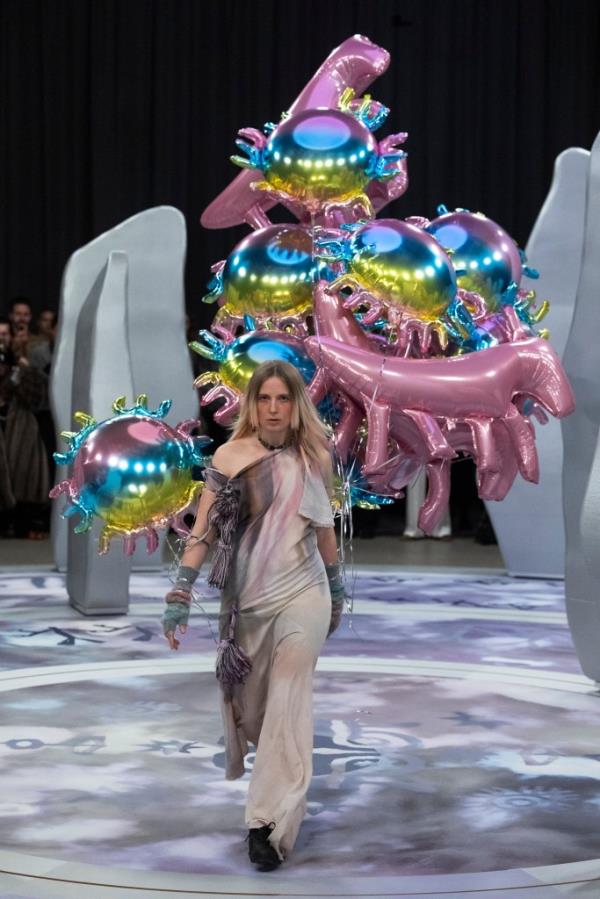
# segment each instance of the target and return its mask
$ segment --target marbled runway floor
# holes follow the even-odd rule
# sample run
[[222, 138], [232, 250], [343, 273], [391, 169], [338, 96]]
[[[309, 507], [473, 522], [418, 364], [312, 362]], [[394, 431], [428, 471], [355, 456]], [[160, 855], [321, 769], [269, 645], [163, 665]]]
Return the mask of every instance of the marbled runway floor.
[[[399, 571], [383, 574], [357, 572], [353, 615], [327, 644], [319, 664], [315, 692], [315, 768], [307, 816], [293, 857], [275, 874], [260, 874], [249, 868], [243, 836], [243, 811], [247, 781], [223, 781], [223, 749], [213, 670], [214, 647], [206, 621], [199, 612], [179, 654], [169, 654], [160, 633], [159, 618], [167, 576], [133, 575], [131, 615], [87, 620], [68, 608], [61, 575], [11, 573], [1, 577], [0, 688], [0, 897], [147, 897], [224, 895], [509, 897], [600, 896], [600, 696], [579, 670], [566, 625], [561, 583], [479, 575], [420, 575]], [[209, 597], [205, 607], [213, 617], [217, 603]]]

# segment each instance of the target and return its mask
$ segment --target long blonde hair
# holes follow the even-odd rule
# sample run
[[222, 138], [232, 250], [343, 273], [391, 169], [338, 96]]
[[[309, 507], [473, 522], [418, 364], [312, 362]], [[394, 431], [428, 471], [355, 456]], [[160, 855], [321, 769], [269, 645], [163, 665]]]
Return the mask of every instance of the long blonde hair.
[[296, 446], [307, 467], [315, 465], [322, 469], [323, 465], [323, 455], [330, 452], [330, 445], [326, 430], [317, 413], [308, 395], [301, 375], [292, 364], [282, 361], [267, 361], [257, 366], [253, 373], [241, 402], [240, 412], [229, 440], [234, 441], [251, 435], [258, 431], [258, 398], [263, 382], [272, 377], [280, 378], [286, 385], [292, 398], [291, 431], [291, 443]]

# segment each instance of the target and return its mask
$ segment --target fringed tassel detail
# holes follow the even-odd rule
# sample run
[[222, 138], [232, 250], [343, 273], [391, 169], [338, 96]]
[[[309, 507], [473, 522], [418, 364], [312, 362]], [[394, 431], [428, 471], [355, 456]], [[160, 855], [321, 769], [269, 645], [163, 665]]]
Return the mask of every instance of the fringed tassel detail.
[[208, 578], [208, 584], [220, 588], [225, 586], [231, 560], [232, 552], [231, 540], [238, 524], [239, 500], [239, 492], [230, 484], [228, 484], [219, 491], [209, 514], [209, 523], [219, 532], [219, 539], [212, 566]]
[[232, 546], [224, 541], [218, 540], [213, 563], [207, 580], [208, 584], [222, 589], [225, 585], [232, 555]]
[[226, 700], [231, 698], [233, 687], [244, 683], [252, 668], [252, 663], [243, 650], [235, 641], [235, 626], [238, 608], [235, 604], [231, 610], [227, 637], [219, 642], [217, 649], [216, 676], [224, 691]]

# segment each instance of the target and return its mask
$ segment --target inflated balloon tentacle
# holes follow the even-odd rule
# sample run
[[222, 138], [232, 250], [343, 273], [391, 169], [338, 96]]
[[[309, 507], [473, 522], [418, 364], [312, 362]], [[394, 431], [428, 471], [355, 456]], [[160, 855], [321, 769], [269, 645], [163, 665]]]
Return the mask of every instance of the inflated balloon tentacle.
[[243, 168], [263, 169], [264, 165], [264, 150], [267, 144], [267, 137], [260, 130], [253, 128], [243, 128], [238, 131], [239, 138], [235, 142], [236, 146], [247, 155], [244, 157], [236, 155], [230, 157], [230, 160], [236, 165]]
[[76, 500], [73, 500], [73, 506], [65, 510], [62, 517], [69, 518], [76, 514], [81, 514], [81, 519], [74, 528], [74, 532], [78, 534], [85, 533], [90, 530], [93, 524], [93, 512], [84, 505]]
[[381, 315], [383, 310], [383, 304], [378, 300], [372, 297], [369, 302], [370, 302], [369, 309], [360, 315], [360, 320], [362, 326], [369, 327], [379, 321]]
[[378, 157], [375, 164], [369, 169], [366, 172], [377, 180], [385, 181], [393, 179], [398, 175], [401, 165], [407, 157], [406, 151], [398, 151], [397, 152], [385, 153]]
[[457, 290], [457, 296], [466, 308], [473, 321], [478, 324], [490, 315], [486, 300], [478, 293], [474, 291], [470, 291], [459, 287]]
[[446, 352], [449, 342], [449, 334], [442, 321], [434, 321], [432, 325], [433, 332], [437, 339], [439, 346], [441, 352]]
[[324, 368], [318, 367], [312, 379], [308, 385], [307, 390], [314, 405], [318, 405], [323, 400], [327, 394], [329, 389], [327, 375]]
[[343, 394], [343, 407], [342, 416], [335, 432], [334, 439], [336, 450], [343, 463], [346, 463], [351, 449], [356, 439], [357, 430], [360, 426], [364, 416], [363, 410]]
[[[77, 497], [78, 493], [78, 489], [72, 479], [67, 479], [58, 483], [50, 490], [49, 494], [50, 498], [56, 498], [65, 493], [73, 502]], [[59, 455], [55, 453], [55, 457]]]
[[246, 127], [239, 129], [238, 134], [241, 138], [248, 140], [255, 148], [264, 148], [268, 141], [268, 137], [264, 132], [252, 127]]
[[432, 534], [436, 527], [442, 519], [448, 504], [450, 492], [450, 463], [446, 460], [435, 460], [426, 466], [428, 482], [428, 488], [426, 498], [420, 510], [418, 518], [418, 526], [425, 534]]
[[446, 439], [435, 418], [428, 413], [412, 409], [403, 409], [401, 413], [411, 419], [417, 427], [422, 438], [432, 458], [438, 458], [451, 459], [456, 457], [456, 454]]
[[287, 316], [282, 316], [279, 320], [279, 326], [281, 330], [284, 330], [296, 337], [303, 338], [309, 334], [308, 326], [303, 318], [301, 318], [297, 315], [289, 315]]
[[[384, 155], [397, 151], [400, 145], [405, 143], [408, 137], [408, 132], [398, 132], [388, 135], [379, 142], [379, 152]], [[404, 157], [408, 154], [404, 153]]]
[[496, 450], [492, 428], [493, 419], [477, 418], [466, 418], [465, 421], [471, 430], [477, 467], [483, 471], [499, 471], [501, 466], [499, 455]]
[[518, 396], [513, 398], [513, 402], [521, 414], [530, 418], [533, 417], [542, 425], [548, 424], [549, 418], [542, 406], [536, 401], [529, 396]]
[[220, 260], [211, 267], [213, 275], [208, 284], [208, 293], [202, 297], [202, 302], [208, 304], [212, 304], [221, 299], [223, 294], [224, 286], [222, 273], [227, 260]]
[[364, 407], [367, 417], [368, 428], [367, 443], [365, 454], [364, 474], [367, 476], [385, 463], [387, 456], [387, 447], [391, 410], [389, 404], [361, 393], [361, 401]]
[[225, 402], [214, 414], [214, 420], [219, 424], [228, 426], [239, 412], [240, 406], [240, 397], [233, 389], [223, 385], [221, 396], [225, 396]]
[[244, 218], [247, 223], [255, 230], [259, 230], [266, 227], [269, 227], [272, 223], [267, 214], [258, 203], [254, 205], [245, 213]]
[[538, 338], [525, 344], [517, 344], [514, 349], [519, 361], [518, 378], [513, 381], [513, 396], [517, 394], [531, 397], [553, 416], [561, 418], [571, 413], [575, 407], [575, 398], [571, 387], [556, 351], [544, 340]]
[[199, 340], [189, 342], [188, 346], [194, 352], [199, 355], [212, 361], [221, 361], [225, 356], [227, 345], [208, 330], [203, 329], [198, 332]]
[[221, 322], [212, 321], [211, 326], [211, 331], [225, 343], [231, 343], [235, 338], [236, 334]]
[[519, 471], [517, 458], [514, 452], [511, 438], [507, 428], [502, 420], [494, 420], [492, 427], [496, 449], [501, 460], [501, 468], [498, 472], [485, 471], [481, 472], [477, 469], [479, 494], [482, 499], [497, 501], [504, 499], [511, 487]]
[[206, 406], [223, 397], [232, 401], [234, 397], [238, 397], [237, 391], [225, 384], [224, 385], [220, 379], [216, 384], [203, 394], [200, 401], [201, 406]]
[[202, 422], [194, 418], [189, 418], [178, 423], [175, 428], [176, 433], [182, 437], [187, 438], [191, 436], [191, 432], [196, 429], [202, 427]]
[[124, 535], [123, 540], [123, 551], [124, 555], [128, 556], [132, 556], [135, 552], [137, 541], [137, 536], [135, 533], [132, 533]]
[[337, 107], [342, 111], [349, 113], [364, 124], [371, 131], [375, 131], [385, 122], [390, 111], [388, 107], [379, 102], [374, 100], [367, 94], [361, 97], [357, 97], [354, 87], [346, 87], [338, 101]]
[[517, 408], [511, 403], [503, 420], [510, 435], [517, 458], [519, 470], [525, 480], [535, 483], [539, 482], [539, 467], [538, 456], [536, 448], [533, 427], [519, 412]]
[[525, 329], [522, 322], [513, 306], [509, 305], [503, 305], [503, 311], [510, 337], [511, 342], [516, 342], [528, 340], [532, 335], [529, 329]]
[[359, 194], [347, 200], [334, 200], [323, 203], [319, 202], [314, 207], [314, 212], [319, 213], [324, 224], [329, 227], [333, 227], [347, 221], [349, 215], [356, 221], [362, 218], [370, 219], [374, 217], [375, 213], [371, 202], [367, 194]]
[[159, 537], [157, 532], [155, 528], [151, 526], [148, 526], [145, 532], [146, 542], [146, 550], [149, 555], [153, 553], [158, 547], [159, 543]]
[[222, 384], [222, 377], [217, 371], [213, 371], [202, 372], [193, 382], [195, 388], [201, 389], [208, 385]]
[[195, 517], [198, 498], [205, 486], [205, 481], [195, 481], [190, 487], [188, 495], [188, 502], [174, 517], [171, 522], [171, 528], [176, 532], [178, 536], [185, 539], [190, 536], [191, 528], [185, 523], [185, 517], [191, 514]]
[[171, 522], [171, 527], [180, 538], [185, 539], [190, 535], [190, 530], [185, 521], [185, 516], [191, 512], [191, 508], [188, 507], [176, 515]]
[[416, 320], [412, 326], [413, 330], [416, 335], [419, 349], [421, 355], [427, 355], [431, 347], [433, 332], [433, 322], [421, 322], [420, 320]]
[[[98, 553], [101, 555], [105, 555], [108, 551], [110, 547], [110, 543], [113, 537], [117, 536], [117, 531], [108, 525], [105, 525], [101, 530], [98, 541]], [[133, 547], [128, 553], [124, 546], [124, 551], [126, 555], [131, 555], [133, 552]]]

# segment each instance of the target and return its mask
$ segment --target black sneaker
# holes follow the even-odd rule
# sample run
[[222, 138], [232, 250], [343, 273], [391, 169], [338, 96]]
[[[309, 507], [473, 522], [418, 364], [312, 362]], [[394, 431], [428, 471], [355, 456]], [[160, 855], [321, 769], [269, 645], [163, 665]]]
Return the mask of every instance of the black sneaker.
[[260, 828], [250, 829], [248, 836], [249, 858], [252, 863], [258, 866], [260, 871], [272, 871], [282, 863], [273, 846], [269, 843], [268, 838], [273, 828], [273, 825], [266, 825]]

